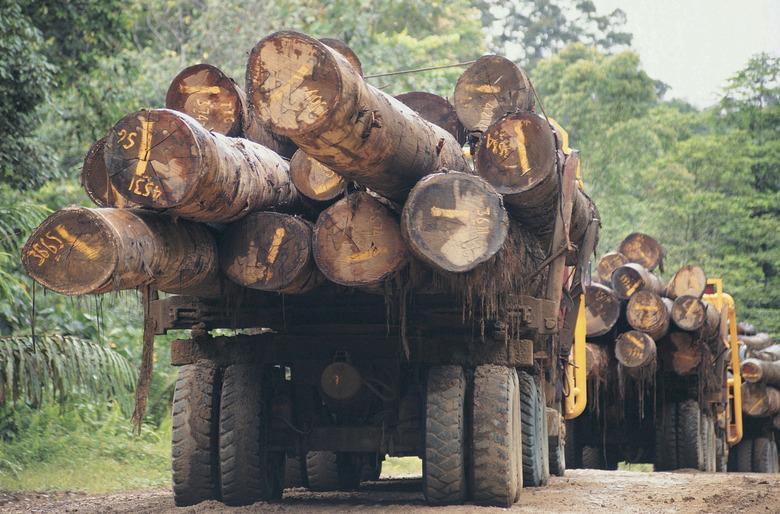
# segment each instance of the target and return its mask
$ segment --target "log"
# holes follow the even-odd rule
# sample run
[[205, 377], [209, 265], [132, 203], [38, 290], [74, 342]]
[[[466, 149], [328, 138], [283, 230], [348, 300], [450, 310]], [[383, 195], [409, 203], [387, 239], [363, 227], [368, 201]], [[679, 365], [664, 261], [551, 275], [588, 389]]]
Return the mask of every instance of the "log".
[[240, 285], [259, 290], [298, 294], [312, 290], [324, 280], [314, 261], [312, 246], [312, 224], [300, 218], [286, 214], [270, 212], [252, 213], [239, 221], [230, 225], [221, 238], [220, 243], [221, 250], [220, 261], [222, 270], [227, 277]]
[[646, 234], [636, 232], [628, 235], [621, 243], [618, 250], [621, 253], [631, 262], [640, 264], [649, 271], [653, 271], [656, 267], [661, 266], [665, 255], [665, 251], [658, 241]]
[[620, 299], [629, 299], [632, 295], [641, 290], [648, 290], [660, 295], [664, 289], [664, 284], [658, 276], [652, 273], [638, 263], [631, 262], [615, 269], [612, 275], [612, 287]]
[[780, 385], [780, 362], [769, 361], [765, 361], [754, 358], [750, 358], [743, 361], [741, 365], [741, 370], [743, 378], [748, 382], [763, 382], [772, 385]]
[[775, 430], [780, 430], [780, 415], [775, 415], [772, 420], [772, 423]]
[[359, 58], [354, 52], [346, 43], [339, 39], [333, 38], [321, 38], [318, 40], [331, 48], [335, 50], [344, 57], [353, 67], [362, 78], [363, 75], [362, 64]]
[[774, 416], [780, 413], [780, 391], [774, 388], [761, 383], [746, 383], [742, 385], [742, 409], [744, 413], [754, 417], [761, 417]]
[[621, 312], [621, 302], [612, 289], [601, 284], [592, 284], [585, 287], [585, 305], [586, 331], [588, 337], [595, 337], [603, 335], [607, 333], [614, 327], [617, 322]]
[[754, 357], [760, 360], [769, 361], [780, 361], [780, 344], [774, 344], [764, 349], [756, 351], [752, 353]]
[[331, 203], [345, 193], [347, 186], [346, 181], [339, 175], [301, 150], [298, 150], [293, 156], [289, 165], [292, 182], [299, 193], [321, 205]]
[[719, 335], [721, 322], [720, 315], [716, 308], [711, 304], [695, 296], [687, 295], [680, 295], [674, 301], [671, 313], [672, 319], [677, 327], [686, 331], [693, 331], [700, 330], [702, 339], [709, 340]]
[[586, 343], [585, 347], [586, 353], [586, 373], [588, 379], [605, 379], [607, 374], [609, 359], [607, 351], [600, 345], [593, 343]]
[[739, 335], [750, 335], [748, 336], [756, 335], [757, 331], [754, 325], [746, 322], [737, 322], [737, 331]]
[[508, 113], [533, 110], [534, 100], [531, 83], [524, 71], [511, 61], [498, 55], [487, 55], [481, 57], [467, 68], [457, 81], [454, 93], [454, 103], [458, 117], [468, 131], [476, 131], [483, 132], [496, 121]]
[[668, 283], [666, 290], [666, 296], [674, 300], [680, 296], [686, 295], [701, 298], [705, 291], [707, 279], [705, 272], [701, 267], [693, 265], [686, 265], [679, 269]]
[[469, 171], [459, 143], [445, 130], [426, 121], [400, 102], [366, 83], [344, 57], [313, 38], [300, 33], [286, 31], [273, 34], [259, 41], [251, 52], [247, 68], [247, 89], [251, 106], [271, 127], [274, 132], [289, 137], [308, 154], [341, 175], [393, 200], [402, 200], [420, 178], [443, 168], [459, 171]]
[[615, 269], [628, 263], [628, 259], [622, 254], [618, 252], [610, 252], [603, 255], [599, 260], [597, 264], [597, 277], [599, 282], [607, 286], [611, 287], [612, 283], [612, 274]]
[[390, 209], [370, 194], [366, 192], [355, 192], [340, 200], [320, 213], [314, 229], [314, 254], [316, 263], [325, 276], [335, 283], [347, 286], [371, 286], [379, 284], [401, 269], [408, 262], [408, 252], [401, 235], [399, 223]]
[[108, 173], [106, 169], [104, 158], [105, 136], [92, 145], [87, 154], [82, 167], [81, 178], [81, 184], [86, 193], [95, 204], [100, 207], [128, 208], [137, 207], [137, 204], [127, 199], [118, 192], [109, 179]]
[[752, 336], [743, 335], [739, 336], [739, 340], [751, 351], [757, 351], [765, 349], [774, 344], [772, 337], [766, 333], [758, 333]]
[[501, 198], [489, 184], [479, 177], [461, 172], [432, 174], [424, 178], [412, 189], [402, 210], [401, 229], [405, 242], [416, 257], [438, 270], [458, 273], [471, 270], [494, 256], [505, 242], [508, 231], [509, 220]]
[[165, 215], [137, 209], [129, 209], [68, 207], [52, 214], [35, 230], [23, 248], [22, 262], [29, 275], [44, 287], [65, 295], [96, 294], [111, 291], [136, 288], [148, 284], [164, 292], [202, 296], [218, 296], [220, 292], [216, 242], [210, 231], [204, 226], [183, 221], [175, 222]]
[[239, 219], [251, 212], [275, 208], [292, 208], [299, 198], [290, 180], [287, 162], [278, 155], [262, 145], [243, 139], [227, 137], [215, 132], [208, 132], [189, 115], [166, 109], [141, 110], [125, 117], [111, 130], [106, 142], [105, 161], [113, 185], [127, 198], [147, 208], [168, 211], [177, 217], [205, 222], [224, 223]]
[[620, 334], [615, 341], [615, 355], [619, 363], [628, 371], [631, 376], [638, 376], [645, 370], [653, 370], [656, 362], [656, 344], [648, 334], [634, 330]]
[[626, 317], [631, 327], [639, 331], [646, 333], [652, 337], [654, 341], [657, 341], [667, 333], [670, 325], [671, 315], [672, 301], [646, 289], [637, 292], [631, 296], [626, 308]]
[[410, 108], [427, 121], [436, 125], [446, 130], [461, 144], [466, 143], [466, 131], [459, 119], [452, 104], [446, 98], [432, 93], [415, 91], [401, 94], [396, 96], [395, 98]]
[[694, 339], [691, 333], [679, 331], [674, 331], [669, 334], [668, 339], [669, 346], [668, 350], [662, 351], [668, 368], [671, 368], [678, 376], [686, 376], [694, 374], [701, 362], [702, 354], [700, 346], [694, 342]]
[[234, 81], [215, 66], [203, 63], [184, 68], [172, 81], [166, 95], [166, 108], [185, 113], [198, 121], [208, 130], [232, 137], [242, 137], [263, 145], [277, 153], [286, 157], [291, 157], [296, 149], [295, 145], [287, 138], [273, 134], [248, 108], [245, 93]]

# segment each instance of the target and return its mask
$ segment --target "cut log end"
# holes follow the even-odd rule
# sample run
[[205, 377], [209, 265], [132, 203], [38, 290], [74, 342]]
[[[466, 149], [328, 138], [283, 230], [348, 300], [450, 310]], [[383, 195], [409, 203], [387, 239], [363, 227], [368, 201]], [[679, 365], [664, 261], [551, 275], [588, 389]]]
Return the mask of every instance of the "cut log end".
[[334, 38], [320, 38], [319, 41], [331, 48], [335, 50], [345, 58], [362, 77], [363, 75], [362, 64], [360, 60], [353, 50], [344, 42], [342, 40]]
[[656, 353], [656, 346], [654, 341], [648, 334], [634, 330], [632, 330], [619, 335], [615, 343], [615, 355], [620, 364], [625, 367], [635, 369], [642, 368], [649, 365], [655, 361]]
[[454, 94], [455, 109], [460, 120], [468, 131], [485, 131], [492, 123], [509, 112], [532, 110], [534, 103], [532, 87], [526, 74], [513, 62], [503, 57], [495, 55], [487, 55], [480, 58], [466, 69], [457, 81]]
[[744, 380], [748, 382], [754, 383], [759, 382], [763, 379], [763, 370], [761, 364], [758, 360], [754, 359], [746, 359], [741, 365], [741, 374]]
[[214, 66], [207, 64], [197, 64], [184, 69], [173, 79], [166, 96], [166, 107], [189, 115], [198, 121], [208, 130], [214, 131], [229, 136], [239, 136], [242, 132], [242, 109], [241, 94], [237, 89], [235, 82]]
[[707, 279], [705, 272], [701, 267], [693, 265], [687, 265], [679, 269], [674, 275], [667, 285], [666, 292], [666, 296], [672, 299], [685, 295], [701, 298], [705, 290]]
[[702, 355], [700, 347], [694, 341], [693, 337], [689, 332], [674, 332], [669, 335], [669, 341], [673, 347], [669, 351], [665, 351], [664, 354], [671, 368], [677, 375], [684, 376], [690, 375], [696, 371], [701, 362]]
[[427, 121], [436, 125], [448, 131], [460, 144], [464, 144], [466, 140], [466, 131], [459, 119], [452, 104], [444, 97], [434, 94], [426, 92], [409, 92], [396, 96], [395, 98], [410, 108]]
[[621, 303], [612, 289], [600, 284], [591, 284], [585, 288], [585, 312], [587, 337], [594, 337], [603, 335], [610, 331], [616, 323], [620, 315], [621, 309]]
[[649, 271], [653, 270], [661, 264], [665, 255], [665, 251], [658, 241], [649, 235], [637, 232], [628, 235], [621, 243], [619, 247], [619, 252], [623, 254], [630, 262], [640, 264]]
[[364, 192], [358, 192], [350, 195], [331, 206], [320, 214], [314, 229], [314, 252], [316, 263], [327, 278], [336, 283], [347, 286], [367, 286], [377, 284], [401, 269], [408, 261], [408, 253], [401, 235], [399, 223], [388, 208], [369, 194]]
[[129, 208], [138, 206], [137, 204], [128, 200], [118, 192], [111, 182], [105, 165], [104, 154], [105, 138], [102, 138], [92, 145], [85, 158], [81, 174], [81, 184], [87, 194], [94, 203], [100, 207]]
[[619, 298], [624, 299], [628, 299], [636, 293], [641, 290], [647, 289], [658, 294], [663, 290], [663, 285], [658, 277], [637, 263], [629, 263], [614, 270], [612, 277], [612, 286]]
[[612, 275], [615, 269], [628, 263], [628, 259], [622, 254], [618, 252], [610, 252], [603, 255], [599, 260], [597, 266], [597, 275], [600, 282], [608, 286], [611, 286]]
[[293, 183], [298, 191], [306, 197], [317, 202], [330, 202], [344, 193], [346, 184], [344, 178], [337, 174], [329, 168], [306, 154], [301, 150], [297, 150], [290, 162], [290, 173]]
[[703, 326], [706, 316], [706, 307], [703, 301], [696, 296], [686, 295], [676, 297], [672, 309], [672, 318], [674, 322], [680, 329], [688, 331], [698, 330]]
[[401, 226], [404, 238], [415, 255], [437, 269], [452, 272], [463, 272], [471, 270], [495, 255], [505, 242], [507, 236], [509, 220], [501, 198], [487, 182], [476, 176], [459, 172], [433, 174], [424, 178], [412, 189], [403, 209]]
[[632, 328], [646, 333], [656, 340], [665, 335], [669, 327], [671, 301], [649, 290], [640, 290], [631, 296], [626, 309], [626, 316], [628, 321]]

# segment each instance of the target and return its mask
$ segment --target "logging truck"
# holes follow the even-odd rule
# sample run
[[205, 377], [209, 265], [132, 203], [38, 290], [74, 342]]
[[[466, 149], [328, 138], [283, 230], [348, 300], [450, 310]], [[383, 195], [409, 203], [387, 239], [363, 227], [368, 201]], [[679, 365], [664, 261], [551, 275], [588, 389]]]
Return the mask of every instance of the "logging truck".
[[173, 490], [178, 506], [216, 498], [233, 506], [280, 498], [286, 485], [321, 491], [358, 488], [361, 481], [377, 479], [385, 456], [419, 456], [423, 463], [423, 492], [431, 504], [465, 502], [509, 506], [520, 498], [522, 486], [542, 486], [551, 474], [564, 474], [565, 422], [581, 413], [586, 404], [584, 278], [597, 241], [600, 219], [579, 178], [579, 156], [558, 124], [535, 111], [533, 90], [525, 73], [502, 56], [484, 56], [469, 67], [455, 85], [454, 106], [441, 97], [420, 92], [393, 98], [365, 82], [358, 58], [342, 43], [281, 31], [262, 39], [249, 54], [245, 92], [212, 65], [198, 65], [184, 70], [172, 82], [165, 109], [147, 109], [125, 116], [88, 153], [82, 175], [85, 190], [101, 208], [72, 207], [56, 212], [31, 236], [22, 254], [26, 269], [40, 284], [64, 294], [92, 294], [135, 287], [143, 289], [145, 356], [150, 356], [155, 335], [189, 329], [189, 337], [172, 342], [171, 363], [180, 368], [173, 401]]

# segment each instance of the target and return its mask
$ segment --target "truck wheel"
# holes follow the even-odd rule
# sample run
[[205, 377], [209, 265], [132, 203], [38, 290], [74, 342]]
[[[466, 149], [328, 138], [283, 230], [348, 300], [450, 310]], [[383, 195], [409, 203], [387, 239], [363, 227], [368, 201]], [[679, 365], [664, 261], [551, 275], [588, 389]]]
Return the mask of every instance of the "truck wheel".
[[271, 452], [268, 448], [268, 431], [270, 414], [268, 404], [268, 392], [263, 381], [264, 372], [258, 366], [251, 364], [232, 364], [225, 371], [222, 389], [220, 412], [220, 459], [221, 489], [223, 502], [229, 505], [243, 505], [280, 498], [282, 493], [284, 465], [284, 452]]
[[753, 470], [752, 466], [753, 440], [744, 438], [735, 448], [736, 452], [736, 467], [738, 472], [752, 472]]
[[678, 404], [678, 410], [677, 419], [678, 423], [677, 430], [677, 450], [678, 468], [689, 468], [701, 470], [705, 470], [704, 456], [704, 444], [702, 426], [702, 416], [698, 402], [694, 400], [687, 400]]
[[177, 506], [193, 505], [206, 500], [219, 499], [218, 429], [221, 376], [220, 370], [211, 363], [201, 361], [194, 364], [182, 366], [179, 370], [174, 392], [172, 428], [172, 465], [174, 501]]
[[285, 488], [307, 487], [306, 472], [305, 466], [302, 460], [298, 457], [293, 457], [287, 456], [285, 464]]
[[667, 403], [660, 413], [661, 417], [657, 426], [656, 433], [655, 456], [655, 470], [660, 471], [678, 469], [677, 450], [678, 441], [677, 434], [677, 404], [673, 403]]
[[428, 371], [426, 388], [425, 423], [425, 453], [423, 461], [423, 487], [426, 500], [433, 504], [455, 503], [464, 501], [466, 494], [465, 441], [465, 419], [466, 379], [463, 369], [459, 366], [435, 366]]
[[541, 398], [535, 380], [530, 374], [521, 371], [519, 375], [521, 410], [522, 440], [523, 456], [522, 460], [523, 468], [523, 485], [527, 487], [538, 487], [546, 483], [544, 460], [544, 452], [543, 447], [548, 445], [547, 435], [542, 418], [547, 419], [542, 406], [541, 409]]
[[306, 457], [306, 468], [309, 489], [313, 491], [345, 491], [358, 489], [360, 481], [360, 473], [361, 469], [357, 457], [349, 454], [326, 451], [309, 451]]
[[602, 450], [600, 447], [588, 446], [583, 446], [581, 454], [582, 469], [604, 469]]
[[753, 440], [752, 459], [752, 471], [759, 473], [776, 473], [778, 466], [778, 457], [774, 437], [758, 437]]
[[516, 392], [518, 381], [512, 377], [516, 372], [514, 368], [492, 365], [477, 366], [474, 375], [472, 430], [472, 466], [473, 494], [475, 502], [488, 505], [510, 507], [518, 496], [518, 460], [517, 422], [521, 420], [519, 396]]

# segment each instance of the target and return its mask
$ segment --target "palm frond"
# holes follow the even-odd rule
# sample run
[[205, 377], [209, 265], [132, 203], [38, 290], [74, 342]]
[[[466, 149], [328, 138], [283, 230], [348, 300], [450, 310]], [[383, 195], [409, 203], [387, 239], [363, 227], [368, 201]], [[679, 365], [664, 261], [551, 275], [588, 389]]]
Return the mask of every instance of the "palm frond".
[[0, 193], [0, 240], [0, 250], [15, 254], [21, 246], [24, 237], [30, 234], [43, 220], [51, 211], [44, 205], [11, 197], [8, 192], [4, 191]]

